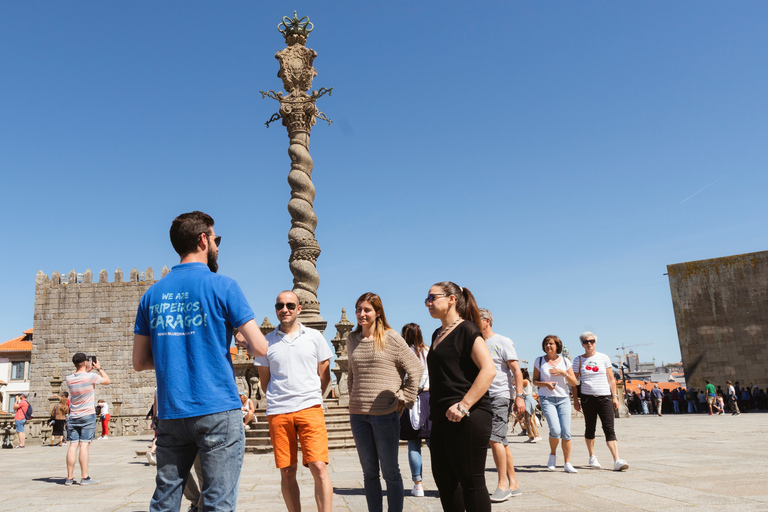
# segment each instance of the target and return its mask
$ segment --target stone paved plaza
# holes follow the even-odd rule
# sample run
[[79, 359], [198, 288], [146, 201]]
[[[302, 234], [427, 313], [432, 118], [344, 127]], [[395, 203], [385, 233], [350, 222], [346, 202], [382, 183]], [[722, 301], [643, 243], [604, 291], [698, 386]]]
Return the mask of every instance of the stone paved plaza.
[[[621, 455], [631, 466], [625, 473], [585, 469], [587, 454], [583, 441], [583, 421], [574, 419], [573, 463], [580, 473], [548, 472], [545, 467], [548, 451], [546, 443], [532, 444], [522, 443], [525, 438], [512, 435], [511, 440], [522, 496], [493, 506], [494, 510], [588, 510], [592, 511], [645, 510], [683, 511], [706, 510], [747, 512], [768, 510], [768, 414], [749, 413], [737, 417], [696, 415], [656, 416], [639, 416], [618, 420], [617, 426]], [[0, 511], [146, 511], [154, 486], [154, 468], [134, 452], [147, 450], [149, 437], [124, 437], [94, 441], [91, 453], [91, 475], [100, 481], [99, 485], [65, 487], [65, 447], [28, 446], [25, 450], [0, 450], [3, 489], [0, 493]], [[272, 456], [247, 454], [243, 465], [238, 511], [285, 511], [280, 493], [279, 472], [274, 467]], [[361, 472], [355, 450], [332, 451], [330, 469], [334, 487], [334, 510], [366, 511]], [[441, 509], [429, 468], [429, 456], [425, 446], [425, 482], [427, 497], [405, 499], [405, 511], [437, 511]], [[311, 476], [303, 467], [299, 473], [304, 511], [314, 510]], [[400, 463], [407, 492], [410, 488], [406, 449], [401, 446]], [[607, 468], [611, 457], [599, 436], [597, 456]], [[487, 480], [490, 492], [495, 488], [495, 470], [489, 451]]]

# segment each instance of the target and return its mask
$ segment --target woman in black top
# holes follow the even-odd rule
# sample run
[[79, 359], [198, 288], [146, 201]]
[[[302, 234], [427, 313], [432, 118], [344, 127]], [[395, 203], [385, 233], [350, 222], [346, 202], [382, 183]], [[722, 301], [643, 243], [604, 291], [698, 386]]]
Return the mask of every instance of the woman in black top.
[[451, 282], [440, 282], [431, 287], [425, 303], [432, 317], [440, 320], [443, 326], [433, 333], [431, 349], [427, 358], [430, 382], [430, 403], [432, 424], [431, 451], [433, 476], [438, 487], [443, 511], [491, 511], [491, 504], [485, 480], [485, 465], [491, 429], [491, 409], [488, 390], [496, 372], [493, 361], [479, 328], [480, 316], [476, 302], [470, 291]]

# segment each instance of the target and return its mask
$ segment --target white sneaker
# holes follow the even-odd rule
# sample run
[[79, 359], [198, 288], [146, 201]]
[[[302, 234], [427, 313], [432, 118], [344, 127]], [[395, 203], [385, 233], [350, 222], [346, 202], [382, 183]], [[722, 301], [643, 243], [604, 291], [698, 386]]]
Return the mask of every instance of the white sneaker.
[[547, 465], [547, 469], [550, 471], [555, 471], [556, 469], [556, 455], [554, 454], [550, 454], [549, 457]]
[[596, 457], [596, 456], [593, 455], [589, 457], [589, 463], [588, 463], [591, 468], [599, 469], [601, 466]]
[[528, 438], [528, 439], [523, 442], [527, 443], [536, 443], [538, 438]]
[[629, 468], [627, 462], [622, 459], [617, 459], [614, 464], [614, 471], [623, 471]]
[[542, 440], [542, 438], [537, 436], [536, 438], [535, 436], [535, 442], [538, 442]]
[[245, 425], [244, 428], [245, 431], [248, 431], [252, 428], [248, 425]]
[[424, 497], [425, 495], [424, 489], [422, 483], [417, 483], [419, 484], [414, 484], [413, 488], [411, 492], [411, 496], [418, 497]]
[[149, 450], [146, 454], [146, 458], [147, 458], [149, 464], [155, 466], [157, 465], [157, 462], [155, 454], [150, 451]]
[[574, 468], [570, 462], [566, 462], [564, 465], [564, 471], [567, 473], [578, 473], [578, 471]]
[[108, 439], [108, 436], [103, 436], [99, 439]]

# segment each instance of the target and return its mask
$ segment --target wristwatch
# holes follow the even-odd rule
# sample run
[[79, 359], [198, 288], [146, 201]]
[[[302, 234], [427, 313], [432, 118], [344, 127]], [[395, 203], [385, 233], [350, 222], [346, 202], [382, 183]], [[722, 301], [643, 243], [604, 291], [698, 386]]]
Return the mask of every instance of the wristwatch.
[[517, 394], [516, 393], [515, 398], [521, 397], [519, 398], [524, 398], [524, 395], [522, 394]]

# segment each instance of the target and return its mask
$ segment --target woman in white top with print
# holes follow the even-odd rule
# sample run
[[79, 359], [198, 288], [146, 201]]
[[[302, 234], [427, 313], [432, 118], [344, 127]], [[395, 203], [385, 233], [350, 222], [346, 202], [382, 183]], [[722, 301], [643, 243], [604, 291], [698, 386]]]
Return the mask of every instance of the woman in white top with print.
[[628, 469], [628, 465], [625, 460], [619, 458], [618, 444], [614, 429], [614, 410], [619, 408], [619, 401], [616, 389], [616, 384], [610, 359], [607, 355], [596, 352], [596, 336], [591, 332], [584, 332], [579, 337], [586, 353], [574, 359], [574, 372], [580, 380], [580, 393], [573, 398], [575, 411], [583, 411], [585, 422], [585, 439], [589, 454], [589, 466], [593, 468], [601, 467], [594, 453], [596, 421], [599, 415], [609, 450], [614, 459], [614, 471], [620, 471]]
[[535, 359], [533, 382], [539, 389], [539, 397], [542, 411], [549, 426], [549, 441], [551, 452], [548, 459], [547, 468], [551, 471], [556, 470], [556, 451], [561, 438], [565, 473], [575, 473], [579, 472], [570, 464], [571, 444], [571, 436], [570, 427], [571, 413], [569, 385], [575, 387], [577, 383], [570, 360], [560, 355], [562, 351], [562, 342], [557, 336], [549, 335], [544, 338], [542, 345], [545, 355]]

